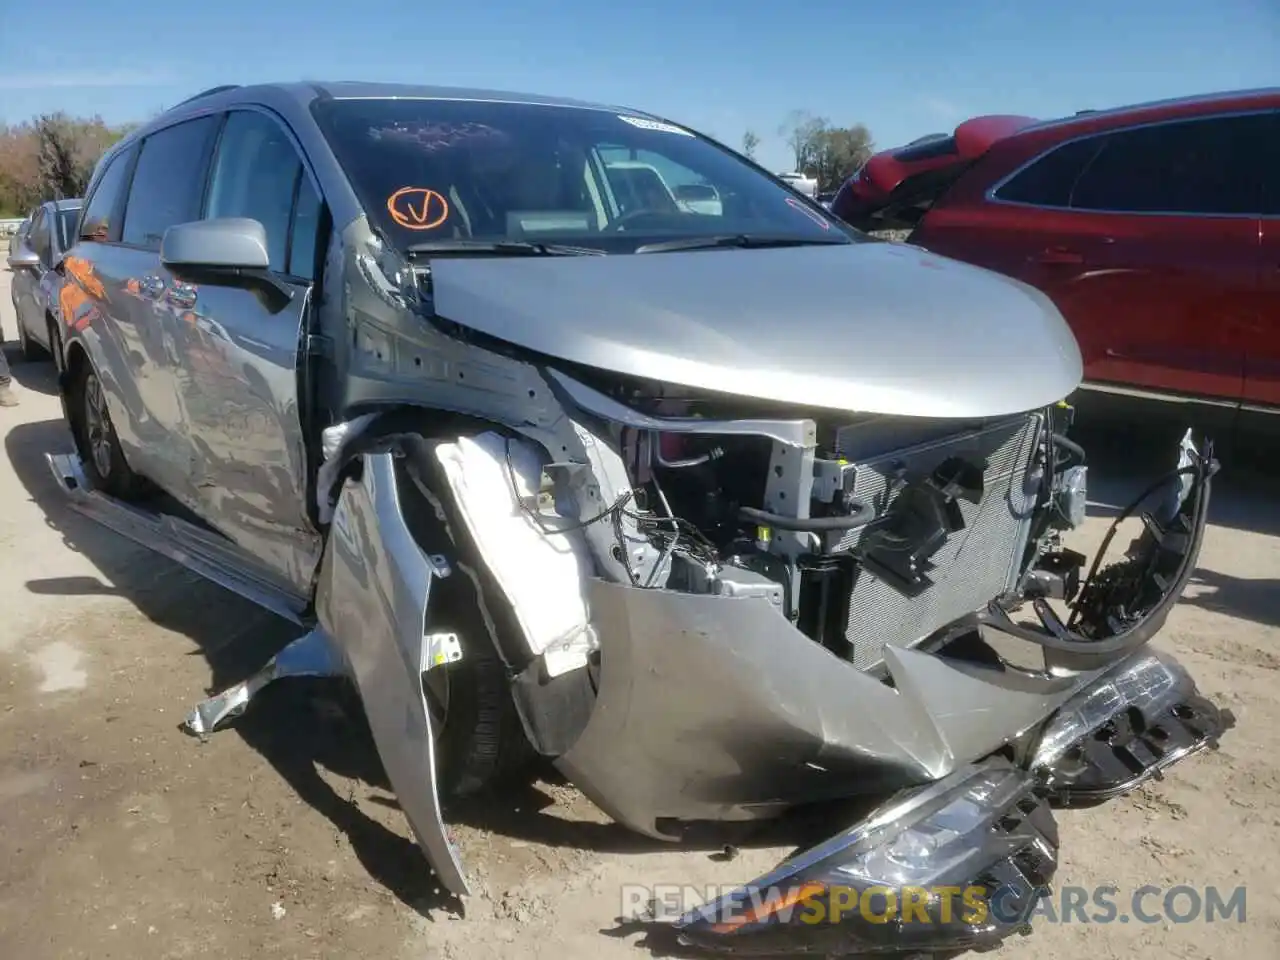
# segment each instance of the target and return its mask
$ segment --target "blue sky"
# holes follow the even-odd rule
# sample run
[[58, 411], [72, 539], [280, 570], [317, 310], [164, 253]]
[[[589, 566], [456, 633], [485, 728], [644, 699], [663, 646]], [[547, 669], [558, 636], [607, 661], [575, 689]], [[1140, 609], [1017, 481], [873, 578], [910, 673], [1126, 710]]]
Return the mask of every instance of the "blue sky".
[[748, 127], [761, 137], [760, 159], [778, 171], [791, 167], [778, 127], [791, 109], [804, 108], [838, 123], [866, 122], [880, 146], [893, 146], [981, 113], [1016, 113], [1042, 117], [1181, 94], [1280, 84], [1280, 0], [820, 0], [786, 4], [744, 0], [646, 0], [636, 3], [512, 0], [325, 3], [320, 0], [225, 0], [203, 3], [150, 0], [62, 0], [57, 5], [11, 2], [0, 15], [0, 120], [14, 122], [48, 110], [100, 115], [112, 122], [143, 117], [217, 83], [309, 78], [394, 80], [494, 87], [579, 97], [638, 107], [683, 122], [737, 146]]

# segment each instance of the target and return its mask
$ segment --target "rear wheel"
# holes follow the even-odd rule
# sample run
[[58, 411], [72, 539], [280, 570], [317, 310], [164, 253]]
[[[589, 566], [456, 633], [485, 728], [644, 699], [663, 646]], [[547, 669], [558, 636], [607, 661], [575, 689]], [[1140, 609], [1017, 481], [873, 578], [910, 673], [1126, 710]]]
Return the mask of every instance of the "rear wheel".
[[105, 393], [99, 378], [91, 363], [86, 360], [80, 366], [71, 393], [73, 417], [73, 432], [86, 476], [95, 488], [121, 499], [130, 500], [138, 499], [144, 491], [144, 480], [128, 466], [107, 407]]

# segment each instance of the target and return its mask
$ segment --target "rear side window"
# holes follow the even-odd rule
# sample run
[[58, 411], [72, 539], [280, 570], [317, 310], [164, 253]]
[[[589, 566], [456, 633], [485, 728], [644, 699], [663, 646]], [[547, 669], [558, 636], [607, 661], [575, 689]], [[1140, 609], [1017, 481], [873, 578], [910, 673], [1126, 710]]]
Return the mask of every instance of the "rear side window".
[[220, 140], [210, 185], [206, 218], [244, 217], [259, 221], [265, 227], [271, 270], [287, 273], [291, 217], [302, 166], [294, 146], [280, 125], [262, 113], [241, 110], [230, 114]]
[[1175, 213], [1228, 215], [1259, 214], [1261, 207], [1261, 182], [1267, 119], [1264, 114], [1160, 124], [1109, 134], [1101, 151], [1080, 177], [1072, 193], [1071, 207], [1083, 210], [1146, 213]]
[[122, 242], [158, 250], [165, 231], [171, 226], [199, 219], [206, 165], [212, 136], [217, 127], [218, 117], [209, 116], [181, 123], [148, 136], [143, 143], [134, 174], [126, 210], [122, 234]]
[[1270, 113], [1267, 129], [1268, 140], [1264, 165], [1264, 181], [1263, 215], [1270, 217], [1280, 216], [1280, 110]]
[[1093, 137], [1064, 144], [1051, 150], [1017, 173], [995, 191], [994, 196], [998, 200], [1042, 206], [1066, 207], [1070, 204], [1072, 190], [1078, 178], [1102, 146], [1102, 138]]
[[115, 221], [116, 213], [119, 209], [132, 156], [134, 150], [126, 150], [112, 157], [98, 179], [87, 202], [80, 228], [80, 239], [103, 242], [115, 239], [119, 235]]
[[48, 265], [51, 258], [51, 234], [49, 218], [43, 208], [38, 211], [33, 220], [28, 239], [29, 244], [39, 257], [43, 264]]

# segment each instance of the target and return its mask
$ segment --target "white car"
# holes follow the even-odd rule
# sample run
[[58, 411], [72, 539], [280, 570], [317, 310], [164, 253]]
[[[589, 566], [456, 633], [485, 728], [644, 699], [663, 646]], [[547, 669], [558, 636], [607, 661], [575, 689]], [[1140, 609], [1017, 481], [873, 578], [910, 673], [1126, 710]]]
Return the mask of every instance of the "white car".
[[812, 198], [816, 196], [818, 184], [816, 179], [807, 177], [800, 172], [778, 173], [778, 177], [801, 193]]

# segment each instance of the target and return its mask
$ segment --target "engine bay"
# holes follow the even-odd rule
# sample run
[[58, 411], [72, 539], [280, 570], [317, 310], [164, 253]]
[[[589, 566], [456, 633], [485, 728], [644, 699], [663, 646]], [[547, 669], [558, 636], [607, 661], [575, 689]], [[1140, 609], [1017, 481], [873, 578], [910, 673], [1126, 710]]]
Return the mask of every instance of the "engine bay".
[[825, 410], [749, 407], [750, 417], [786, 417], [784, 422], [806, 424], [801, 444], [753, 428], [767, 421], [747, 418], [746, 404], [733, 398], [622, 378], [592, 385], [644, 419], [596, 425], [619, 451], [630, 483], [630, 497], [621, 509], [658, 554], [657, 566], [635, 585], [683, 592], [763, 599], [805, 635], [863, 670], [882, 664], [884, 646], [915, 647], [945, 634], [994, 602], [1007, 610], [1034, 596], [1072, 600], [1085, 558], [1062, 548], [1058, 535], [1083, 520], [1086, 475], [1082, 451], [1065, 438], [1071, 409], [1063, 405], [1011, 417], [967, 421], [840, 414]]

